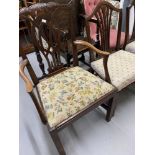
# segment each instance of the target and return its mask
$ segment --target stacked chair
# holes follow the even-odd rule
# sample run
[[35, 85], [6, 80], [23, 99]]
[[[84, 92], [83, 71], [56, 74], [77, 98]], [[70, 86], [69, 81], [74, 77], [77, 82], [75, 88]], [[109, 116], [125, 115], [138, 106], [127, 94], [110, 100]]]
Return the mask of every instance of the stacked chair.
[[125, 50], [131, 52], [135, 53], [135, 0], [133, 0], [131, 4], [126, 8], [126, 34], [124, 48]]
[[[38, 3], [27, 8], [23, 8], [20, 12], [20, 18], [24, 18], [29, 23], [30, 27], [30, 32], [32, 40], [40, 55], [40, 58], [38, 59], [40, 68], [42, 72], [42, 76], [38, 77], [26, 53], [22, 55], [23, 60], [20, 64], [20, 75], [25, 82], [26, 89], [31, 97], [43, 123], [47, 125], [48, 129], [53, 140], [57, 148], [60, 155], [64, 155], [66, 154], [59, 138], [58, 133], [59, 131], [79, 118], [98, 107], [99, 105], [107, 103], [107, 101], [111, 101], [108, 108], [107, 113], [106, 119], [110, 120], [114, 112], [115, 104], [112, 100], [116, 93], [115, 87], [96, 76], [85, 70], [75, 65], [77, 62], [77, 53], [75, 52], [73, 57], [75, 62], [74, 63], [75, 67], [71, 67], [69, 68], [65, 67], [61, 61], [60, 53], [61, 49], [61, 41], [63, 38], [63, 31], [57, 28], [53, 24], [52, 19], [52, 11], [55, 4], [53, 3]], [[25, 67], [26, 67], [32, 80], [30, 80], [24, 71]], [[108, 52], [103, 52], [103, 54], [108, 54]]]
[[[110, 121], [114, 114], [116, 106], [115, 98], [118, 93], [135, 81], [134, 60], [135, 56], [134, 53], [128, 52], [120, 49], [126, 46], [121, 43], [121, 30], [122, 10], [114, 6], [109, 2], [101, 0], [101, 1], [97, 3], [90, 15], [78, 15], [82, 17], [85, 24], [86, 34], [86, 40], [77, 40], [78, 33], [71, 33], [75, 31], [70, 11], [70, 6], [65, 4], [58, 4], [54, 2], [42, 3], [38, 3], [20, 10], [20, 19], [25, 20], [27, 24], [32, 42], [35, 49], [36, 57], [41, 72], [41, 76], [38, 76], [36, 66], [33, 66], [27, 52], [23, 52], [21, 55], [23, 60], [20, 63], [19, 72], [21, 77], [25, 83], [26, 90], [32, 99], [40, 117], [42, 123], [46, 125], [52, 139], [60, 155], [66, 155], [65, 151], [59, 137], [58, 132], [86, 114], [99, 106], [105, 107], [106, 111], [106, 120]], [[90, 65], [93, 70], [93, 74], [78, 66], [78, 57], [79, 53], [77, 47], [82, 47], [84, 51], [89, 50], [90, 58]], [[68, 50], [69, 40], [73, 46], [70, 50], [73, 60], [73, 66], [71, 67], [64, 64], [62, 60], [62, 49]], [[115, 45], [113, 48], [110, 41], [111, 33], [114, 14], [113, 12], [117, 12], [117, 35]], [[59, 17], [63, 14], [59, 13], [60, 9], [64, 13], [62, 19], [59, 24], [54, 17]], [[93, 44], [93, 32], [96, 36], [95, 44]], [[28, 70], [29, 76], [26, 75], [25, 68]], [[95, 23], [95, 27], [90, 24], [90, 22]], [[95, 52], [98, 56], [96, 58]]]

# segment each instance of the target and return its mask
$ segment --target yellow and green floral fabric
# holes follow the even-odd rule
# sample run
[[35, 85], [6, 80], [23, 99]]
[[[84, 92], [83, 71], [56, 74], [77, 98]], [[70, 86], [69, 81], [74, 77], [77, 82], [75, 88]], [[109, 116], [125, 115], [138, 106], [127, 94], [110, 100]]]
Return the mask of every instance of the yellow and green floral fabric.
[[37, 85], [39, 92], [43, 105], [50, 127], [54, 127], [68, 118], [72, 116], [78, 112], [82, 110], [88, 106], [93, 102], [106, 95], [112, 93], [115, 88], [111, 85], [99, 78], [79, 67], [75, 67], [68, 69], [56, 75], [46, 79], [42, 81]]

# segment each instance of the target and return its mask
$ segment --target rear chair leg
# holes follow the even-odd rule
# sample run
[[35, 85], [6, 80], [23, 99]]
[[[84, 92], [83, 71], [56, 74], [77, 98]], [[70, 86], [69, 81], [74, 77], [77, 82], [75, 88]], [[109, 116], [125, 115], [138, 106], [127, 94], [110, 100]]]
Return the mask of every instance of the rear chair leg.
[[57, 131], [54, 131], [50, 132], [50, 134], [57, 149], [59, 153], [59, 155], [66, 155], [65, 151], [62, 144], [58, 135], [58, 132]]
[[110, 99], [109, 102], [109, 106], [107, 110], [106, 121], [109, 122], [114, 115], [114, 114], [116, 107], [116, 102], [115, 98], [117, 97], [114, 97]]
[[70, 67], [71, 65], [71, 56], [68, 52], [67, 54], [67, 67]]

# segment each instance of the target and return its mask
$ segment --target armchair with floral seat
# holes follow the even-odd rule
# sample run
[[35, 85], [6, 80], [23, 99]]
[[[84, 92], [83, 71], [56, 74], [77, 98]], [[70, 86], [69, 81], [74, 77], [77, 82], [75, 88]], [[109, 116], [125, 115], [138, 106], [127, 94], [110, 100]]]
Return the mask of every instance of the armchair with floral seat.
[[[109, 121], [113, 115], [115, 107], [115, 102], [113, 102], [114, 97], [117, 91], [115, 87], [96, 76], [85, 70], [77, 66], [78, 62], [77, 54], [74, 50], [73, 54], [74, 62], [74, 67], [65, 67], [60, 56], [61, 46], [60, 46], [63, 35], [63, 31], [57, 28], [53, 24], [53, 19], [51, 15], [51, 10], [54, 4], [52, 3], [38, 3], [31, 7], [20, 10], [20, 17], [26, 18], [30, 22], [31, 26], [30, 32], [33, 44], [38, 49], [37, 54], [37, 59], [39, 63], [41, 74], [38, 75], [37, 64], [31, 65], [33, 64], [27, 53], [23, 53], [22, 56], [23, 60], [20, 64], [19, 72], [21, 76], [25, 83], [26, 89], [32, 99], [42, 121], [47, 127], [49, 131], [55, 145], [60, 155], [66, 155], [65, 151], [61, 142], [58, 135], [58, 132], [73, 122], [96, 108], [100, 105], [106, 104], [107, 110], [106, 120]], [[107, 52], [102, 52], [96, 49], [96, 53], [106, 56], [110, 54]], [[31, 78], [31, 80], [27, 76], [24, 70], [26, 67]], [[107, 101], [112, 101], [110, 102], [107, 105]]]

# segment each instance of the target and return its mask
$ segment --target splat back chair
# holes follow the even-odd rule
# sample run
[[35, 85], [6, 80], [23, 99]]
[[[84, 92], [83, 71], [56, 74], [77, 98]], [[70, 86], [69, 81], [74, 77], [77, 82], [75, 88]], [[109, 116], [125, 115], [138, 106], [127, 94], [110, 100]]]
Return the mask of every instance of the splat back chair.
[[[85, 18], [86, 22], [86, 30], [88, 39], [91, 44], [92, 37], [90, 23], [96, 23], [96, 27], [97, 27], [95, 34], [93, 34], [93, 39], [95, 39], [97, 43], [97, 47], [101, 49], [102, 50], [111, 51], [115, 51], [121, 48], [124, 44], [125, 37], [125, 33], [123, 32], [121, 32], [122, 18], [122, 9], [117, 8], [112, 5], [111, 3], [104, 0], [101, 0], [97, 5], [91, 14]], [[116, 16], [115, 21], [114, 18], [115, 14]], [[117, 23], [116, 20], [116, 19], [118, 19]], [[94, 38], [96, 35], [96, 39]], [[116, 23], [118, 24], [113, 24]]]
[[[41, 0], [41, 2], [53, 2], [58, 4], [56, 5], [62, 5], [70, 8], [69, 13], [65, 13], [66, 9], [64, 12], [61, 7], [56, 9], [58, 10], [56, 12], [55, 10], [55, 15], [53, 19], [56, 25], [60, 25], [60, 21], [61, 23], [61, 30], [65, 31], [64, 32], [64, 38], [62, 49], [63, 53], [62, 53], [65, 58], [67, 62], [68, 67], [69, 66], [72, 64], [71, 59], [73, 58], [72, 51], [73, 49], [72, 38], [74, 38], [82, 40], [87, 40], [87, 39], [83, 34], [83, 26], [84, 24], [79, 16], [79, 15], [82, 10], [80, 6], [80, 1], [78, 0]], [[77, 46], [77, 52], [79, 56], [79, 60], [83, 62], [85, 64], [89, 66], [89, 65], [90, 64], [86, 63], [84, 53], [88, 51], [88, 48], [81, 46]], [[66, 25], [68, 25], [68, 23], [72, 23], [73, 29], [73, 31], [69, 31], [70, 28], [66, 28]], [[65, 20], [61, 19], [65, 17]], [[67, 41], [67, 46], [66, 44]]]
[[[116, 89], [108, 83], [95, 76], [89, 72], [77, 66], [77, 52], [74, 53], [74, 61], [75, 67], [68, 68], [64, 66], [61, 60], [60, 53], [61, 48], [60, 45], [62, 38], [62, 31], [54, 27], [52, 17], [50, 12], [53, 7], [53, 3], [38, 3], [30, 7], [20, 10], [20, 17], [22, 17], [29, 21], [31, 28], [30, 32], [34, 45], [38, 50], [37, 55], [37, 59], [39, 63], [40, 69], [42, 73], [41, 77], [37, 75], [38, 70], [35, 69], [37, 64], [33, 65], [31, 60], [29, 58], [27, 53], [23, 53], [23, 60], [20, 64], [19, 72], [21, 76], [25, 83], [26, 90], [31, 97], [43, 123], [46, 124], [52, 138], [60, 155], [66, 155], [62, 144], [58, 136], [58, 132], [65, 127], [97, 107], [100, 105], [105, 103], [109, 100], [113, 100], [116, 93]], [[115, 106], [115, 102], [111, 101], [108, 106], [107, 111], [106, 120], [110, 120], [114, 112]], [[31, 78], [31, 81], [28, 77], [25, 72], [26, 67]], [[109, 55], [108, 51], [102, 54]]]
[[[90, 16], [95, 8], [96, 8], [97, 4], [102, 0], [81, 0], [82, 2], [83, 7], [84, 5], [84, 11], [86, 16]], [[96, 35], [97, 27], [95, 23], [93, 23], [93, 20], [90, 24], [89, 22], [90, 31], [90, 35], [91, 39], [94, 39], [92, 40], [97, 41]], [[111, 27], [114, 28], [117, 26], [117, 20], [118, 16], [117, 13], [113, 13], [112, 16], [112, 20]], [[118, 8], [120, 7], [120, 3], [119, 0], [118, 1], [110, 0], [104, 0], [110, 3], [114, 6]]]
[[125, 40], [124, 49], [127, 51], [135, 53], [135, 0], [133, 0], [130, 5], [126, 8], [126, 35]]

